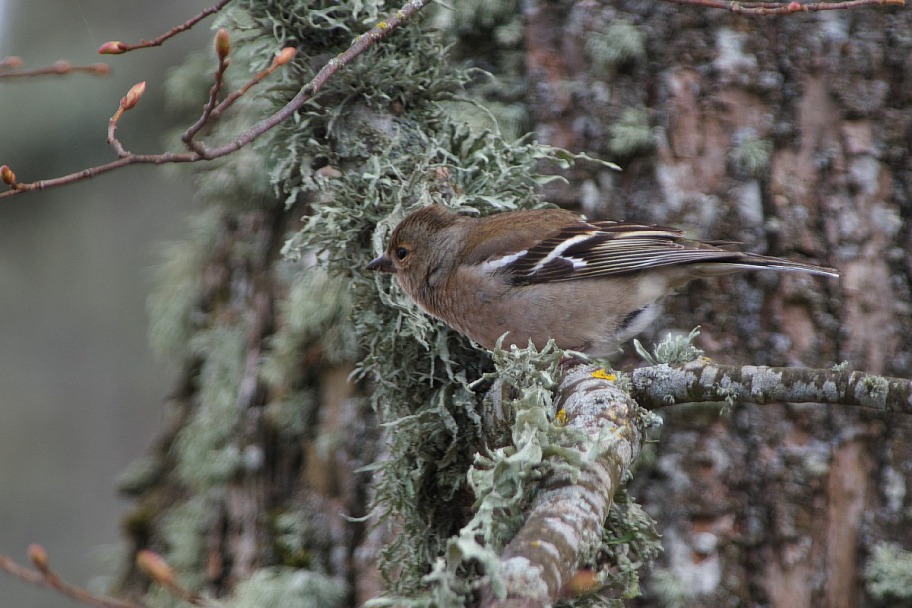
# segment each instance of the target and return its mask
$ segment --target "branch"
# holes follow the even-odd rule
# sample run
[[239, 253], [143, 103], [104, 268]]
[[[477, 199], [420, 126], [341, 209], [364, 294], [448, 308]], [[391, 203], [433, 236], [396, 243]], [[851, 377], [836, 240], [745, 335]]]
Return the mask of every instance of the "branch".
[[661, 365], [636, 369], [631, 373], [632, 385], [631, 396], [644, 408], [652, 410], [683, 403], [724, 401], [731, 400], [762, 404], [783, 402], [846, 405], [893, 413], [912, 414], [912, 380], [892, 378], [858, 372], [849, 372], [835, 368], [831, 370], [816, 369], [718, 365], [704, 360], [695, 361], [678, 368]]
[[[230, 50], [230, 40], [228, 32], [223, 28], [216, 33], [215, 46], [218, 62], [218, 66], [214, 76], [214, 82], [210, 90], [209, 98], [199, 119], [184, 132], [181, 137], [183, 142], [192, 148], [191, 142], [196, 135], [212, 117], [212, 113], [218, 102], [218, 95], [222, 87], [224, 79], [224, 74], [229, 65], [228, 55]], [[241, 89], [238, 96], [243, 95], [249, 87]], [[275, 60], [270, 67], [274, 69], [279, 65]], [[273, 70], [261, 72], [265, 76]]]
[[111, 71], [111, 67], [104, 63], [97, 63], [89, 65], [72, 65], [69, 61], [62, 60], [55, 62], [52, 66], [30, 70], [19, 70], [22, 64], [22, 59], [13, 55], [0, 60], [0, 79], [26, 78], [47, 75], [64, 75], [74, 73], [87, 73], [95, 75], [108, 75]]
[[[482, 589], [482, 608], [509, 608], [549, 606], [573, 583], [582, 559], [598, 540], [609, 506], [626, 470], [639, 454], [643, 443], [642, 421], [637, 414], [637, 404], [651, 410], [682, 403], [735, 400], [761, 404], [776, 402], [807, 402], [849, 405], [889, 412], [912, 414], [912, 381], [836, 369], [832, 370], [715, 365], [704, 358], [675, 369], [665, 364], [635, 369], [631, 374], [632, 387], [629, 396], [613, 382], [613, 377], [591, 364], [577, 365], [566, 372], [559, 387], [560, 404], [569, 426], [585, 434], [588, 439], [576, 447], [579, 461], [583, 463], [577, 476], [558, 470], [545, 479], [522, 528], [502, 552], [497, 572], [507, 594], [498, 598], [490, 585]], [[603, 446], [593, 457], [591, 445]]]
[[[139, 155], [128, 153], [115, 161], [56, 178], [26, 183], [2, 180], [12, 188], [0, 194], [0, 200], [31, 191], [48, 189], [73, 183], [133, 164], [162, 164], [194, 162], [219, 158], [230, 154], [249, 144], [291, 116], [310, 100], [333, 75], [377, 43], [385, 39], [427, 5], [432, 0], [410, 0], [393, 16], [379, 23], [364, 35], [358, 37], [346, 51], [330, 60], [300, 92], [279, 111], [248, 128], [229, 143], [218, 147], [209, 148], [200, 142], [193, 142], [192, 151], [184, 153], [171, 152], [151, 155]], [[211, 111], [208, 119], [217, 118], [238, 96], [229, 96]], [[277, 56], [268, 72], [275, 68], [277, 62], [290, 60], [289, 50], [292, 54], [294, 49], [286, 48]], [[258, 75], [250, 85], [255, 84], [265, 76]], [[9, 175], [16, 176], [7, 166], [3, 165]]]
[[[18, 564], [10, 558], [0, 554], [0, 570], [6, 571], [19, 579], [37, 586], [51, 589], [80, 603], [98, 608], [143, 608], [143, 605], [127, 600], [97, 595], [68, 583], [63, 580], [50, 568], [47, 552], [41, 545], [33, 544], [28, 547], [29, 557], [35, 567], [34, 571]], [[173, 597], [200, 608], [216, 608], [217, 604], [204, 596], [179, 584], [173, 570], [160, 555], [148, 550], [140, 550], [136, 556], [136, 565], [154, 581], [160, 585]]]
[[[598, 366], [587, 364], [571, 368], [564, 375], [559, 387], [559, 406], [567, 416], [567, 425], [585, 434], [588, 440], [574, 448], [582, 465], [577, 476], [558, 470], [544, 481], [523, 526], [502, 553], [498, 573], [506, 589], [506, 598], [497, 598], [490, 586], [483, 590], [482, 608], [533, 607], [551, 606], [578, 570], [581, 557], [597, 546], [609, 507], [624, 474], [638, 455], [643, 444], [643, 431], [635, 402], [612, 381], [597, 374]], [[597, 454], [590, 454], [589, 445], [602, 445]]]
[[905, 0], [851, 0], [832, 2], [819, 2], [804, 4], [795, 1], [787, 3], [775, 2], [739, 2], [735, 0], [664, 0], [675, 4], [705, 7], [727, 10], [733, 13], [760, 16], [768, 16], [790, 14], [800, 12], [814, 12], [830, 10], [844, 10], [870, 6], [894, 5], [905, 6]]
[[49, 567], [46, 551], [39, 545], [32, 544], [28, 551], [31, 560], [36, 567], [35, 570], [22, 566], [5, 556], [0, 555], [0, 570], [4, 570], [19, 579], [37, 586], [52, 589], [65, 596], [87, 605], [99, 608], [142, 608], [137, 604], [132, 602], [109, 597], [97, 596], [88, 591], [65, 582]]
[[215, 5], [205, 9], [199, 14], [181, 24], [174, 27], [164, 34], [152, 40], [142, 40], [136, 44], [129, 44], [118, 41], [110, 41], [101, 46], [98, 51], [101, 54], [120, 54], [137, 49], [158, 46], [170, 38], [182, 32], [190, 29], [197, 23], [212, 14], [221, 10], [231, 0], [221, 0]]

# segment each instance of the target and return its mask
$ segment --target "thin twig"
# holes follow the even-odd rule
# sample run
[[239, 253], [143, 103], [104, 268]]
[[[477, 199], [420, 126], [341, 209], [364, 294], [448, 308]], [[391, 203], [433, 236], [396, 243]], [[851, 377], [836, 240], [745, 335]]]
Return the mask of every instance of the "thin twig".
[[[388, 37], [433, 0], [410, 0], [391, 17], [379, 23], [364, 35], [358, 37], [347, 50], [329, 61], [301, 91], [283, 107], [272, 115], [251, 126], [230, 143], [214, 148], [208, 148], [201, 144], [192, 151], [184, 153], [169, 152], [151, 155], [136, 155], [131, 153], [110, 163], [86, 169], [60, 177], [32, 182], [10, 184], [11, 189], [0, 193], [0, 200], [35, 190], [44, 190], [77, 182], [132, 164], [161, 164], [195, 162], [202, 160], [211, 160], [228, 155], [247, 145], [290, 117], [315, 95], [332, 76], [378, 42]], [[221, 113], [229, 100], [227, 99], [214, 109], [211, 116]]]
[[46, 566], [41, 570], [33, 570], [18, 564], [8, 557], [0, 555], [0, 570], [4, 570], [19, 579], [37, 586], [52, 589], [61, 594], [84, 604], [101, 608], [141, 608], [141, 606], [132, 602], [104, 596], [97, 596], [86, 590], [63, 581], [60, 577]]
[[231, 0], [221, 0], [215, 5], [205, 9], [197, 15], [181, 24], [174, 27], [170, 30], [157, 38], [150, 40], [143, 39], [139, 43], [133, 44], [129, 44], [117, 41], [108, 42], [101, 46], [98, 52], [102, 54], [120, 54], [137, 49], [158, 46], [170, 38], [178, 34], [191, 28], [200, 21], [213, 14], [221, 10]]
[[285, 64], [290, 57], [286, 60], [282, 55], [288, 51], [295, 51], [289, 47], [282, 52], [270, 66], [256, 75], [238, 90], [230, 94], [212, 110], [210, 117], [211, 121], [217, 120], [223, 112], [233, 105], [235, 101], [245, 94], [254, 86], [270, 75], [277, 68]]
[[110, 66], [104, 63], [98, 63], [87, 65], [74, 65], [62, 59], [47, 67], [30, 70], [18, 70], [22, 60], [17, 57], [8, 57], [0, 62], [0, 79], [27, 78], [48, 75], [65, 75], [73, 73], [87, 73], [95, 75], [108, 75], [111, 71]]
[[145, 91], [146, 85], [145, 81], [135, 84], [121, 100], [119, 107], [115, 114], [110, 118], [107, 139], [107, 143], [112, 146], [119, 157], [124, 158], [131, 156], [131, 153], [126, 150], [116, 136], [116, 126], [122, 114], [136, 106]]
[[228, 53], [230, 49], [230, 41], [226, 30], [220, 29], [216, 36], [216, 51], [218, 59], [218, 65], [214, 77], [214, 82], [210, 90], [209, 98], [199, 119], [182, 134], [181, 140], [192, 149], [196, 149], [197, 145], [193, 142], [193, 138], [205, 125], [210, 119], [213, 111], [218, 103], [218, 97], [223, 85], [225, 72], [229, 66]]
[[734, 13], [761, 16], [767, 16], [791, 14], [799, 12], [814, 12], [830, 10], [844, 10], [872, 6], [894, 5], [905, 6], [905, 0], [851, 0], [835, 2], [819, 2], [804, 4], [797, 2], [782, 3], [774, 2], [739, 2], [735, 0], [664, 0], [668, 2], [681, 5], [706, 7], [726, 10]]

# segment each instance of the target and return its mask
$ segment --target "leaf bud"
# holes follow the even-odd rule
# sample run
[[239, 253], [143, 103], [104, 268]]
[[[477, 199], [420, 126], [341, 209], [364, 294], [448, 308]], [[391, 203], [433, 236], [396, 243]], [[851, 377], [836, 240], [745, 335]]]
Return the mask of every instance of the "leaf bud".
[[229, 33], [226, 29], [222, 28], [217, 31], [215, 38], [215, 48], [218, 58], [223, 61], [228, 55], [230, 51], [231, 45]]
[[150, 550], [140, 550], [137, 554], [136, 559], [136, 563], [138, 567], [157, 583], [167, 586], [173, 585], [175, 581], [174, 571], [160, 555]]
[[125, 52], [126, 45], [119, 41], [110, 41], [105, 43], [96, 51], [100, 54], [121, 54]]

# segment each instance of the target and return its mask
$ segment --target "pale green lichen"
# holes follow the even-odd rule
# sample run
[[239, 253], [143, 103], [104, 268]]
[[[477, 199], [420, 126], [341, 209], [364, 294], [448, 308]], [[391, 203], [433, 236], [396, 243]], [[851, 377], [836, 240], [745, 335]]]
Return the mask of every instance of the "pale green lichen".
[[229, 608], [334, 608], [344, 605], [349, 595], [349, 584], [342, 577], [333, 577], [309, 570], [303, 570], [296, 568], [270, 567], [259, 569], [238, 585], [230, 601], [225, 604]]
[[848, 371], [850, 368], [850, 364], [846, 359], [841, 362], [833, 365], [831, 369], [835, 373], [842, 373]]
[[686, 335], [674, 335], [670, 333], [660, 342], [653, 347], [653, 352], [649, 353], [639, 340], [634, 340], [634, 347], [638, 355], [648, 364], [654, 366], [665, 364], [671, 366], [677, 366], [686, 364], [703, 356], [705, 352], [692, 344], [696, 337], [700, 335], [699, 326]]
[[603, 71], [616, 65], [629, 62], [642, 60], [646, 56], [645, 46], [646, 38], [643, 31], [626, 18], [617, 18], [610, 23], [604, 32], [592, 32], [586, 37], [585, 47], [586, 53], [599, 69]]
[[771, 161], [773, 149], [773, 141], [748, 135], [736, 139], [735, 145], [729, 151], [729, 160], [735, 168], [751, 177], [760, 177], [768, 171]]
[[888, 392], [889, 388], [889, 382], [881, 376], [871, 375], [865, 375], [858, 384], [862, 391], [861, 396], [865, 403], [876, 403], [882, 401]]
[[630, 156], [639, 152], [651, 149], [654, 145], [654, 136], [649, 124], [648, 115], [644, 108], [635, 107], [625, 109], [617, 120], [609, 126], [609, 133], [608, 148], [610, 152], [618, 156]]
[[175, 442], [174, 448], [178, 459], [177, 474], [183, 482], [201, 489], [224, 482], [232, 477], [243, 465], [243, 457], [240, 447], [234, 442], [236, 427], [240, 421], [243, 411], [238, 404], [238, 387], [244, 372], [244, 356], [245, 336], [240, 328], [218, 327], [198, 333], [191, 341], [190, 351], [205, 356], [199, 379], [199, 404], [188, 423], [182, 428]]
[[868, 593], [878, 600], [884, 601], [889, 600], [893, 601], [912, 600], [912, 551], [905, 550], [896, 544], [884, 542], [875, 546], [864, 570], [865, 587]]
[[682, 608], [687, 605], [694, 595], [690, 585], [674, 572], [664, 568], [656, 568], [651, 574], [650, 580], [652, 593], [656, 598], [658, 605], [664, 608]]

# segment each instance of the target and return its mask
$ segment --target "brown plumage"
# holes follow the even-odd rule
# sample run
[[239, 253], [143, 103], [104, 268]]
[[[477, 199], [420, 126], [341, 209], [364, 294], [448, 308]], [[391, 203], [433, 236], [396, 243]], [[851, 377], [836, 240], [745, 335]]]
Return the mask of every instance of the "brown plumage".
[[707, 242], [684, 239], [682, 231], [666, 227], [614, 221], [586, 222], [570, 211], [557, 209], [517, 211], [478, 218], [457, 215], [436, 204], [411, 213], [394, 229], [385, 253], [371, 262], [366, 268], [395, 274], [401, 287], [421, 308], [490, 350], [505, 332], [504, 345], [527, 346], [529, 339], [540, 348], [552, 337], [559, 347], [604, 357], [614, 352], [620, 344], [643, 330], [658, 314], [657, 300], [689, 280], [751, 269], [803, 272], [838, 278], [838, 271], [829, 268], [725, 249]]

